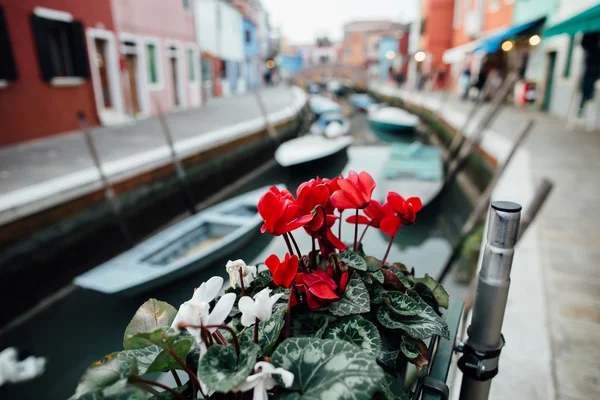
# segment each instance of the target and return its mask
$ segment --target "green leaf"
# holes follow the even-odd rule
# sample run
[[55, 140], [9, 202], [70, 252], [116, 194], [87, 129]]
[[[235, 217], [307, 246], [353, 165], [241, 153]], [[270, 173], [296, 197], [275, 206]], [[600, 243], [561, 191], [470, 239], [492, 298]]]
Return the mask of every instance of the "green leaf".
[[349, 282], [345, 292], [340, 300], [332, 303], [328, 306], [328, 310], [335, 316], [344, 316], [354, 314], [362, 314], [370, 311], [370, 302], [368, 290], [360, 277], [353, 275]]
[[[151, 400], [171, 400], [175, 399], [173, 395], [166, 391], [164, 391], [159, 393], [159, 394], [152, 397], [151, 396]], [[188, 388], [188, 383], [178, 387], [172, 388], [174, 390], [178, 392], [179, 393], [184, 393]]]
[[[152, 364], [148, 366], [146, 373], [161, 372], [177, 369], [184, 369], [176, 360], [169, 351], [160, 349], [163, 350], [157, 355]], [[192, 338], [182, 338], [173, 344], [169, 350], [173, 351], [181, 360], [185, 361], [188, 354], [194, 342]], [[155, 348], [159, 346], [151, 346]]]
[[364, 258], [358, 254], [349, 250], [345, 250], [339, 254], [340, 260], [346, 264], [351, 268], [362, 271], [367, 271], [367, 264]]
[[[274, 312], [269, 320], [264, 322], [263, 321], [259, 322], [259, 326], [258, 343], [260, 348], [259, 353], [262, 356], [267, 356], [271, 354], [285, 324], [285, 311], [277, 311], [279, 312]], [[254, 325], [245, 330], [241, 338], [242, 342], [254, 342]]]
[[371, 272], [369, 275], [380, 283], [383, 284], [385, 281], [384, 275], [382, 271], [378, 269], [378, 270]]
[[139, 349], [148, 346], [155, 345], [165, 349], [172, 345], [180, 337], [180, 332], [170, 328], [160, 328], [150, 332], [140, 332], [130, 336], [125, 337], [124, 345], [126, 349]]
[[412, 287], [412, 283], [403, 272], [399, 269], [388, 266], [382, 270], [385, 280], [385, 284], [390, 285], [399, 290], [403, 291], [408, 288]]
[[374, 358], [379, 354], [381, 347], [381, 342], [378, 330], [374, 324], [358, 315], [352, 315], [344, 318], [330, 325], [325, 334], [324, 339], [335, 339], [344, 340], [353, 344], [370, 355]]
[[424, 278], [417, 278], [410, 276], [409, 279], [415, 283], [415, 290], [421, 295], [421, 291], [417, 288], [419, 283], [426, 286], [430, 290], [438, 305], [443, 308], [447, 309], [449, 304], [449, 295], [442, 285], [429, 275], [425, 274]]
[[419, 302], [408, 296], [400, 292], [388, 291], [387, 294], [387, 299], [384, 300], [384, 302], [389, 309], [395, 313], [399, 315], [407, 316], [411, 316], [416, 315], [422, 312], [422, 309]]
[[404, 336], [401, 344], [400, 349], [406, 358], [410, 360], [415, 359], [419, 354], [419, 349], [418, 345], [411, 340], [405, 337]]
[[95, 362], [89, 366], [80, 379], [75, 392], [75, 399], [85, 394], [103, 389], [131, 376], [138, 375], [138, 371], [136, 359], [122, 354], [124, 352], [115, 352], [105, 356], [102, 360]]
[[152, 395], [139, 387], [129, 384], [127, 379], [120, 379], [120, 380], [109, 386], [103, 389], [87, 393], [77, 399], [81, 400], [145, 400], [151, 398]]
[[377, 304], [379, 304], [383, 302], [386, 297], [387, 299], [387, 293], [388, 293], [384, 288], [379, 285], [374, 284], [370, 288], [369, 287], [370, 291], [371, 302]]
[[402, 386], [398, 379], [388, 373], [384, 373], [384, 378], [381, 382], [379, 394], [382, 396], [378, 397], [387, 400], [408, 400], [408, 396], [404, 391]]
[[373, 271], [380, 270], [381, 260], [380, 260], [375, 257], [371, 256], [367, 256], [366, 255], [365, 260], [367, 264], [367, 270], [372, 272]]
[[328, 325], [329, 320], [327, 316], [321, 313], [314, 312], [310, 312], [292, 316], [291, 321], [291, 332], [293, 337], [305, 337], [322, 338], [323, 335]]
[[232, 346], [217, 345], [210, 347], [200, 361], [198, 369], [198, 374], [206, 385], [212, 390], [225, 393], [229, 392], [235, 387], [242, 383], [251, 373], [257, 358], [259, 347], [253, 343], [245, 343], [240, 345], [240, 355], [238, 360], [235, 350]]
[[150, 299], [143, 304], [137, 311], [125, 330], [124, 339], [124, 349], [129, 349], [127, 346], [127, 338], [138, 333], [147, 332], [151, 332], [162, 327], [170, 327], [177, 313], [177, 310], [169, 304], [155, 299]]
[[449, 338], [449, 330], [447, 325], [435, 312], [431, 307], [427, 306], [420, 314], [413, 316], [400, 316], [386, 308], [380, 308], [377, 312], [377, 318], [380, 323], [387, 328], [392, 329], [401, 329], [408, 335], [417, 339], [427, 339], [434, 335], [438, 335], [447, 339]]
[[297, 338], [290, 338], [281, 343], [274, 352], [270, 362], [293, 373], [295, 378], [292, 386], [286, 390], [280, 387], [281, 396], [285, 399], [296, 399], [327, 400], [331, 399], [346, 400], [369, 400], [378, 389], [383, 376], [383, 371], [369, 354], [344, 341], [325, 339]]
[[268, 270], [264, 270], [257, 274], [254, 280], [251, 284], [249, 288], [246, 289], [250, 293], [245, 294], [251, 296], [257, 293], [269, 285], [272, 281], [272, 273]]
[[394, 370], [398, 367], [396, 365], [400, 350], [382, 349], [377, 358], [377, 361], [390, 369]]

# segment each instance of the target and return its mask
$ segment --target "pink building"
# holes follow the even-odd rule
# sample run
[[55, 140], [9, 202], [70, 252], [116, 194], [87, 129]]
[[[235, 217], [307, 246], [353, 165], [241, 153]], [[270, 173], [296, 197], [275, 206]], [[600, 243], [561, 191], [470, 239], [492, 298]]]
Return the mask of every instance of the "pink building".
[[123, 114], [129, 115], [146, 116], [156, 114], [158, 105], [164, 112], [200, 106], [201, 100], [200, 52], [196, 43], [191, 0], [111, 0], [114, 24], [117, 37], [119, 60], [117, 70], [111, 69], [102, 74], [92, 68], [92, 74], [98, 107], [102, 108], [103, 103], [102, 94], [115, 86], [120, 88]]

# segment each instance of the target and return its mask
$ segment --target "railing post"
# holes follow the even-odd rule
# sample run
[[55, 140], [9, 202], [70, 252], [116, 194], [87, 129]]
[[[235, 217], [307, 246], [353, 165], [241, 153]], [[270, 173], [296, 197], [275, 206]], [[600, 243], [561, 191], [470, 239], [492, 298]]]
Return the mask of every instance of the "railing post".
[[489, 215], [488, 227], [481, 268], [479, 273], [477, 290], [474, 303], [471, 324], [468, 329], [468, 339], [462, 347], [463, 355], [457, 363], [463, 374], [460, 396], [460, 400], [483, 400], [488, 398], [492, 380], [498, 371], [498, 364], [501, 350], [504, 345], [504, 339], [501, 332], [508, 296], [510, 281], [510, 275], [514, 252], [514, 248], [519, 230], [521, 206], [511, 202], [500, 201], [492, 203]]

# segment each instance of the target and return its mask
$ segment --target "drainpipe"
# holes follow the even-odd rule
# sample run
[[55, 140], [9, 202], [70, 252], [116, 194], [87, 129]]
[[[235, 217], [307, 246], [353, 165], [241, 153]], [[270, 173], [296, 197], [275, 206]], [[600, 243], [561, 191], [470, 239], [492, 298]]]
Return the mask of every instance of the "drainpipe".
[[487, 242], [484, 249], [481, 269], [479, 273], [476, 296], [474, 302], [471, 324], [468, 329], [468, 340], [463, 344], [459, 344], [457, 349], [463, 353], [457, 364], [463, 373], [460, 395], [460, 400], [483, 400], [488, 399], [492, 379], [498, 372], [498, 365], [501, 350], [505, 343], [501, 332], [507, 301], [510, 282], [510, 275], [514, 253], [514, 248], [519, 230], [521, 210], [521, 206], [515, 203], [502, 201], [492, 202], [489, 217], [487, 235]]

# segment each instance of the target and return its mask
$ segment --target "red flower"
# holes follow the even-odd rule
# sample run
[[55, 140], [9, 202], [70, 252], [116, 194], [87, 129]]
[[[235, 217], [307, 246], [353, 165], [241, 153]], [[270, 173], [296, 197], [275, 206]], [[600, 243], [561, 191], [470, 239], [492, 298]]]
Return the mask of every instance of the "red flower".
[[375, 200], [371, 200], [369, 204], [364, 210], [366, 216], [358, 215], [358, 220], [354, 214], [346, 219], [346, 222], [354, 224], [355, 223], [362, 224], [369, 225], [376, 228], [379, 228], [381, 222], [386, 216], [390, 216], [395, 214], [393, 210], [389, 204], [382, 204]]
[[324, 271], [316, 270], [311, 273], [298, 273], [296, 277], [296, 287], [300, 293], [305, 293], [308, 307], [312, 309], [318, 308], [330, 303], [330, 302], [340, 300], [339, 296], [335, 292], [337, 285], [333, 279]]
[[340, 210], [349, 209], [362, 209], [368, 206], [371, 199], [372, 193], [376, 185], [373, 179], [368, 173], [363, 171], [359, 174], [353, 171], [350, 171], [347, 179], [340, 178], [337, 182], [340, 188], [340, 190], [335, 191], [331, 197], [331, 201], [334, 207]]
[[272, 279], [275, 284], [281, 287], [290, 288], [295, 277], [296, 277], [298, 271], [299, 259], [295, 254], [291, 256], [286, 252], [285, 260], [280, 261], [277, 255], [273, 254], [265, 260], [265, 264], [272, 274]]
[[414, 223], [416, 219], [416, 213], [422, 209], [422, 204], [420, 198], [416, 197], [411, 197], [405, 200], [403, 197], [396, 193], [390, 192], [387, 197], [388, 203], [395, 212], [400, 219], [403, 225], [406, 225]]
[[312, 215], [305, 215], [298, 217], [297, 213], [298, 207], [291, 193], [285, 189], [280, 191], [276, 186], [272, 186], [261, 198], [258, 203], [258, 209], [259, 213], [263, 219], [264, 223], [261, 228], [262, 233], [267, 231], [272, 234], [277, 236], [294, 230], [306, 224], [312, 219]]
[[[326, 208], [329, 201], [330, 194], [329, 190], [325, 184], [320, 183], [314, 179], [300, 185], [297, 190], [297, 195], [298, 215], [311, 215], [313, 219], [304, 226], [309, 233], [313, 232], [317, 233], [322, 226], [324, 219], [323, 210], [329, 214]], [[315, 209], [319, 206], [324, 206], [323, 209]], [[331, 215], [334, 219], [337, 217]]]

